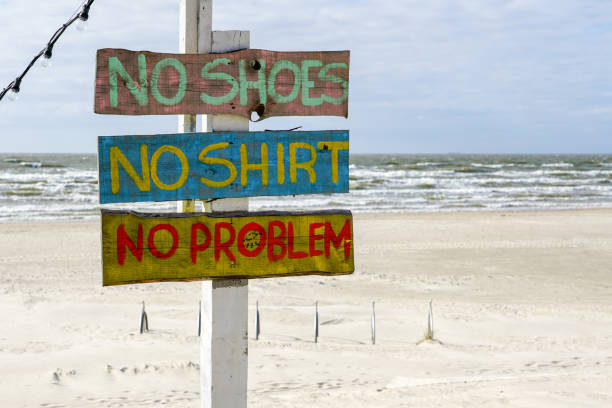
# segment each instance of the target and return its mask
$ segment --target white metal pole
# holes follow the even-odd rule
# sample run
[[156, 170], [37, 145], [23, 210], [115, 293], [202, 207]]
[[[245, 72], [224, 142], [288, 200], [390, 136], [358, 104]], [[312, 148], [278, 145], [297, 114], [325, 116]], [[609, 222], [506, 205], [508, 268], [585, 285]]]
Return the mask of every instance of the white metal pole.
[[[202, 325], [200, 357], [201, 408], [246, 408], [247, 401], [248, 349], [248, 280], [218, 280], [203, 282], [201, 307]], [[212, 32], [212, 0], [180, 0], [180, 33], [181, 51], [205, 53], [216, 52], [229, 52], [250, 47], [249, 31]], [[231, 115], [204, 115], [202, 122], [203, 131], [249, 131], [249, 119]], [[215, 200], [204, 207], [208, 211], [248, 211], [248, 198]], [[179, 119], [179, 132], [195, 131], [195, 115], [182, 115], [184, 119]], [[194, 201], [181, 204], [181, 211], [195, 211]]]

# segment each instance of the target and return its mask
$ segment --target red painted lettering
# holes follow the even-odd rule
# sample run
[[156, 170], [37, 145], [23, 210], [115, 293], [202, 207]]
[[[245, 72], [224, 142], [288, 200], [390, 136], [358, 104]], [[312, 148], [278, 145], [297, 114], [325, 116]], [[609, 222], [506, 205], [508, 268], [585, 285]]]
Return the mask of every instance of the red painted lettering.
[[[176, 251], [178, 247], [179, 239], [177, 230], [169, 224], [158, 224], [153, 227], [149, 232], [148, 237], [148, 244], [149, 250], [153, 256], [162, 259], [166, 259], [172, 256]], [[168, 231], [171, 235], [173, 240], [172, 245], [169, 251], [165, 253], [159, 251], [155, 244], [155, 234], [160, 230], [164, 230]]]
[[[271, 221], [268, 225], [268, 258], [270, 262], [281, 260], [285, 256], [287, 249], [285, 242], [286, 232], [285, 224], [280, 221]], [[281, 250], [279, 254], [274, 254], [274, 250], [276, 246], [280, 246]], [[275, 237], [274, 230], [277, 226], [280, 230], [280, 234]]]
[[137, 240], [137, 244], [134, 243], [126, 233], [124, 224], [120, 224], [117, 230], [117, 257], [119, 265], [123, 265], [125, 261], [126, 253], [126, 246], [130, 251], [136, 258], [140, 262], [142, 261], [143, 249], [143, 229], [141, 224], [138, 225]]
[[[231, 262], [235, 262], [235, 256], [231, 251], [230, 247], [234, 242], [236, 237], [236, 233], [234, 228], [232, 224], [225, 222], [220, 222], [215, 224], [214, 251], [215, 261], [219, 262], [221, 256], [221, 252], [225, 252], [225, 253]], [[225, 242], [221, 242], [221, 229], [223, 228], [229, 232], [229, 239]]]
[[259, 224], [255, 222], [250, 222], [243, 227], [239, 232], [237, 246], [240, 253], [246, 257], [254, 257], [260, 254], [264, 248], [266, 243], [266, 233], [264, 228]]
[[323, 255], [323, 251], [315, 249], [316, 241], [323, 240], [323, 235], [315, 234], [316, 229], [323, 227], [325, 225], [322, 223], [313, 223], [309, 225], [309, 252], [311, 257]]
[[[191, 260], [194, 265], [197, 261], [197, 253], [206, 250], [210, 246], [211, 240], [211, 234], [209, 228], [204, 225], [205, 224], [197, 223], [192, 225], [191, 232], [191, 239], [190, 248]], [[206, 237], [203, 243], [197, 243], [198, 234], [198, 230], [204, 233]]]
[[335, 248], [338, 249], [344, 240], [344, 249], [345, 259], [349, 259], [351, 248], [351, 224], [350, 220], [347, 220], [341, 230], [339, 234], [336, 236], [330, 222], [325, 222], [325, 232], [324, 241], [325, 255], [328, 259], [330, 255], [330, 243], [332, 243]]
[[309, 255], [305, 252], [301, 251], [294, 251], [294, 231], [293, 222], [290, 221], [288, 224], [288, 258], [291, 259], [295, 259], [304, 258], [308, 256]]

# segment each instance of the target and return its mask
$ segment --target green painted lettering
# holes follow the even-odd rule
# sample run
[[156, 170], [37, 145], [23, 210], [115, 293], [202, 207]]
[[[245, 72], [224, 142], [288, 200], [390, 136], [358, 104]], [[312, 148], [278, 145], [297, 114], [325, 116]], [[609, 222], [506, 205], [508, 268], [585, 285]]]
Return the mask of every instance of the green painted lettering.
[[[290, 103], [298, 96], [300, 88], [301, 82], [300, 68], [293, 62], [286, 60], [281, 60], [276, 62], [270, 71], [268, 77], [268, 94], [278, 103]], [[277, 92], [275, 88], [276, 77], [282, 69], [286, 69], [292, 72], [294, 78], [292, 91], [287, 95], [282, 95]]]
[[[151, 80], [151, 93], [158, 103], [168, 106], [173, 106], [181, 102], [185, 94], [187, 83], [187, 74], [184, 66], [177, 58], [164, 58], [157, 63], [152, 71]], [[177, 92], [173, 97], [169, 98], [160, 94], [158, 87], [158, 80], [162, 70], [167, 67], [172, 67], [179, 73], [179, 82]]]
[[323, 65], [321, 60], [303, 60], [301, 66], [301, 71], [302, 77], [301, 81], [302, 87], [302, 104], [305, 106], [318, 106], [322, 104], [322, 97], [314, 98], [310, 97], [309, 89], [314, 88], [314, 81], [309, 80], [309, 68], [314, 67], [320, 67]]
[[267, 98], [265, 71], [265, 61], [261, 58], [259, 61], [261, 68], [257, 72], [258, 77], [257, 81], [248, 81], [246, 78], [246, 60], [240, 60], [239, 63], [240, 96], [240, 103], [243, 107], [247, 105], [248, 97], [248, 89], [258, 89], [259, 93], [259, 103], [266, 104]]
[[224, 80], [232, 86], [231, 90], [226, 94], [222, 96], [215, 96], [209, 95], [204, 92], [201, 93], [200, 98], [204, 103], [212, 105], [222, 105], [234, 99], [238, 92], [239, 87], [238, 82], [236, 79], [227, 73], [219, 72], [210, 73], [209, 71], [222, 64], [229, 64], [232, 62], [227, 58], [218, 58], [204, 65], [201, 74], [202, 78], [208, 80]]
[[327, 102], [335, 105], [339, 105], [343, 103], [348, 97], [348, 82], [345, 80], [335, 75], [326, 73], [331, 69], [343, 68], [348, 70], [348, 65], [345, 63], [331, 63], [326, 65], [321, 70], [318, 75], [319, 80], [340, 84], [343, 89], [343, 94], [339, 97], [331, 97], [322, 93], [321, 97], [323, 102]]
[[146, 58], [144, 54], [139, 54], [138, 57], [139, 83], [133, 80], [120, 61], [117, 57], [109, 57], [108, 61], [108, 65], [110, 92], [110, 103], [112, 107], [118, 107], [118, 87], [117, 74], [120, 75], [129, 91], [130, 91], [140, 106], [146, 106], [148, 103], [147, 78], [146, 67]]

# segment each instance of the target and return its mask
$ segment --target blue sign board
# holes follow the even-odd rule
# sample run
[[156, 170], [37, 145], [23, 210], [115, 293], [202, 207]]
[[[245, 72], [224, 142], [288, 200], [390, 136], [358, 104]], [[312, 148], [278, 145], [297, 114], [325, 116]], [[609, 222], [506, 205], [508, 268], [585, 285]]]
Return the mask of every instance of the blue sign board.
[[100, 204], [152, 201], [170, 201], [238, 197], [344, 193], [348, 192], [349, 131], [345, 130], [328, 131], [276, 131], [254, 132], [225, 132], [168, 134], [149, 136], [102, 136], [98, 138], [98, 148]]

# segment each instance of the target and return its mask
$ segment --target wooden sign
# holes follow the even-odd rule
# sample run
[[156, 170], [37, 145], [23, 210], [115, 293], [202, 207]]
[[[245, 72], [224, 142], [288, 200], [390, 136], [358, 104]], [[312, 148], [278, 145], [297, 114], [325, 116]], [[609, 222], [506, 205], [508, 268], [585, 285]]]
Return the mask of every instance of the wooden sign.
[[316, 274], [321, 275], [349, 274], [354, 272], [352, 214], [348, 211], [325, 211], [301, 213], [272, 212], [148, 214], [106, 210], [102, 209], [102, 254], [104, 286], [147, 282], [278, 277]]
[[252, 112], [256, 112], [260, 119], [273, 116], [348, 116], [349, 51], [291, 52], [279, 52], [251, 49], [221, 54], [170, 54], [118, 49], [99, 49], [97, 55], [95, 102], [95, 113], [107, 114], [135, 115], [184, 114], [231, 114], [251, 118]]
[[324, 193], [348, 193], [348, 131], [336, 131], [322, 131], [226, 132], [177, 134], [149, 136], [121, 136], [99, 137], [99, 176], [100, 204], [111, 203], [153, 201], [173, 201], [195, 199]]

